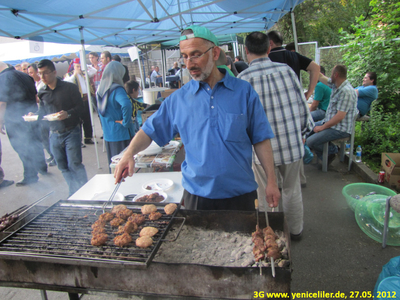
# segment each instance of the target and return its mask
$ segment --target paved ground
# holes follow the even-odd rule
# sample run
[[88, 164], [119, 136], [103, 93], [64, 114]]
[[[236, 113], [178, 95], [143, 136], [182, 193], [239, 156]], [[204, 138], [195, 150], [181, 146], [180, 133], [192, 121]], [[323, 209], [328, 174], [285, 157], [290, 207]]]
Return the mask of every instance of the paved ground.
[[[292, 282], [291, 287], [293, 292], [313, 292], [322, 291], [335, 293], [339, 291], [345, 292], [349, 299], [352, 291], [372, 291], [382, 267], [393, 257], [400, 255], [400, 247], [389, 247], [382, 249], [380, 244], [372, 240], [360, 230], [354, 218], [354, 214], [347, 205], [341, 191], [344, 186], [350, 183], [363, 181], [357, 174], [346, 172], [346, 165], [342, 164], [336, 160], [330, 168], [328, 173], [322, 173], [321, 169], [314, 164], [306, 165], [307, 187], [303, 189], [303, 195], [305, 220], [304, 237], [300, 242], [293, 242], [291, 251], [293, 264]], [[52, 195], [45, 200], [41, 205], [49, 205], [61, 199], [66, 199], [68, 195], [67, 185], [57, 167], [51, 167], [49, 175], [41, 176], [38, 183], [25, 187], [18, 187], [14, 185], [0, 190], [0, 215], [10, 212], [26, 204], [30, 204], [49, 192], [54, 191]], [[1, 136], [3, 148], [3, 161], [2, 165], [6, 173], [6, 178], [17, 181], [22, 179], [22, 164], [5, 136]], [[99, 150], [101, 169], [97, 167], [94, 145], [89, 145], [83, 149], [84, 161], [89, 178], [101, 173], [108, 173], [108, 168], [106, 162], [106, 153], [102, 153], [102, 139], [97, 149]], [[0, 300], [41, 300], [40, 291], [4, 287], [0, 287]], [[48, 292], [48, 300], [65, 300], [69, 298], [66, 293], [54, 292]], [[108, 295], [89, 295], [82, 298], [91, 300], [122, 299]], [[101, 135], [97, 119], [96, 126], [97, 136]]]

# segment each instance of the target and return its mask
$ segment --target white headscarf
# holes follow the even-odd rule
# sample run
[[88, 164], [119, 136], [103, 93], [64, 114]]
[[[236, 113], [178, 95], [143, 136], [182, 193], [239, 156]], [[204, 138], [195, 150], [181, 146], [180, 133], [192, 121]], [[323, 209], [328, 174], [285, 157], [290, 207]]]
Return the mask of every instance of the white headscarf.
[[107, 64], [102, 76], [96, 95], [98, 106], [99, 111], [103, 116], [107, 105], [108, 97], [111, 87], [114, 83], [114, 86], [121, 86], [123, 89], [123, 77], [125, 73], [125, 69], [123, 65], [119, 62], [115, 61], [111, 61], [111, 62]]

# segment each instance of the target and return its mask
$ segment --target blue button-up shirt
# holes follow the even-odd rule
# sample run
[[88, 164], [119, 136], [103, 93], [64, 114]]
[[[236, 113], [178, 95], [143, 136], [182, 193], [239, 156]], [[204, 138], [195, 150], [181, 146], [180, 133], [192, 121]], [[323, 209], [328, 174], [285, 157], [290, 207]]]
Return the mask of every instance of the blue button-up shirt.
[[256, 190], [257, 186], [252, 169], [252, 145], [274, 137], [273, 133], [258, 96], [249, 83], [226, 74], [224, 69], [219, 71], [226, 76], [211, 89], [208, 84], [192, 80], [167, 98], [162, 104], [159, 110], [146, 121], [141, 129], [157, 143], [161, 146], [167, 143], [175, 134], [179, 133], [185, 147], [186, 155], [185, 160], [182, 164], [183, 187], [192, 194], [206, 198], [219, 199], [234, 197]]

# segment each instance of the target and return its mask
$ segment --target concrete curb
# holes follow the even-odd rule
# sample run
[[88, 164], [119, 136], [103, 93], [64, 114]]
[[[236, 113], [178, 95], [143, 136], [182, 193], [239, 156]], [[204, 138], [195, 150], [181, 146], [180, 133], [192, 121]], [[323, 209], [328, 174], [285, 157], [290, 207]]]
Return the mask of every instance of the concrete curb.
[[[353, 155], [353, 161], [351, 166], [351, 170], [355, 172], [357, 174], [364, 180], [368, 183], [377, 184], [382, 185], [395, 191], [400, 192], [398, 188], [390, 186], [387, 182], [384, 182], [384, 184], [379, 184], [378, 181], [378, 174], [374, 173], [371, 169], [362, 162], [360, 163], [355, 162], [355, 158]], [[345, 161], [346, 165], [348, 165], [349, 157], [348, 155], [345, 155]]]

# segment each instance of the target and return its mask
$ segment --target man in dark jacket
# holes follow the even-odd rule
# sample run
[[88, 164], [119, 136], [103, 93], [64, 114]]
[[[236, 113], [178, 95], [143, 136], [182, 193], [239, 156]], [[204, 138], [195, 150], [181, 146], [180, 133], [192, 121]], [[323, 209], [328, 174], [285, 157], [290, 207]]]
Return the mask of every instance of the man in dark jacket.
[[37, 111], [36, 95], [37, 93], [34, 81], [29, 75], [18, 71], [13, 67], [8, 65], [0, 61], [0, 130], [6, 125], [8, 137], [13, 148], [18, 154], [22, 162], [24, 170], [24, 177], [21, 181], [17, 182], [16, 186], [22, 186], [33, 183], [38, 182], [38, 173], [44, 174], [47, 173], [47, 166], [41, 142], [39, 124], [38, 122], [25, 122], [22, 116], [26, 115], [31, 111]]

